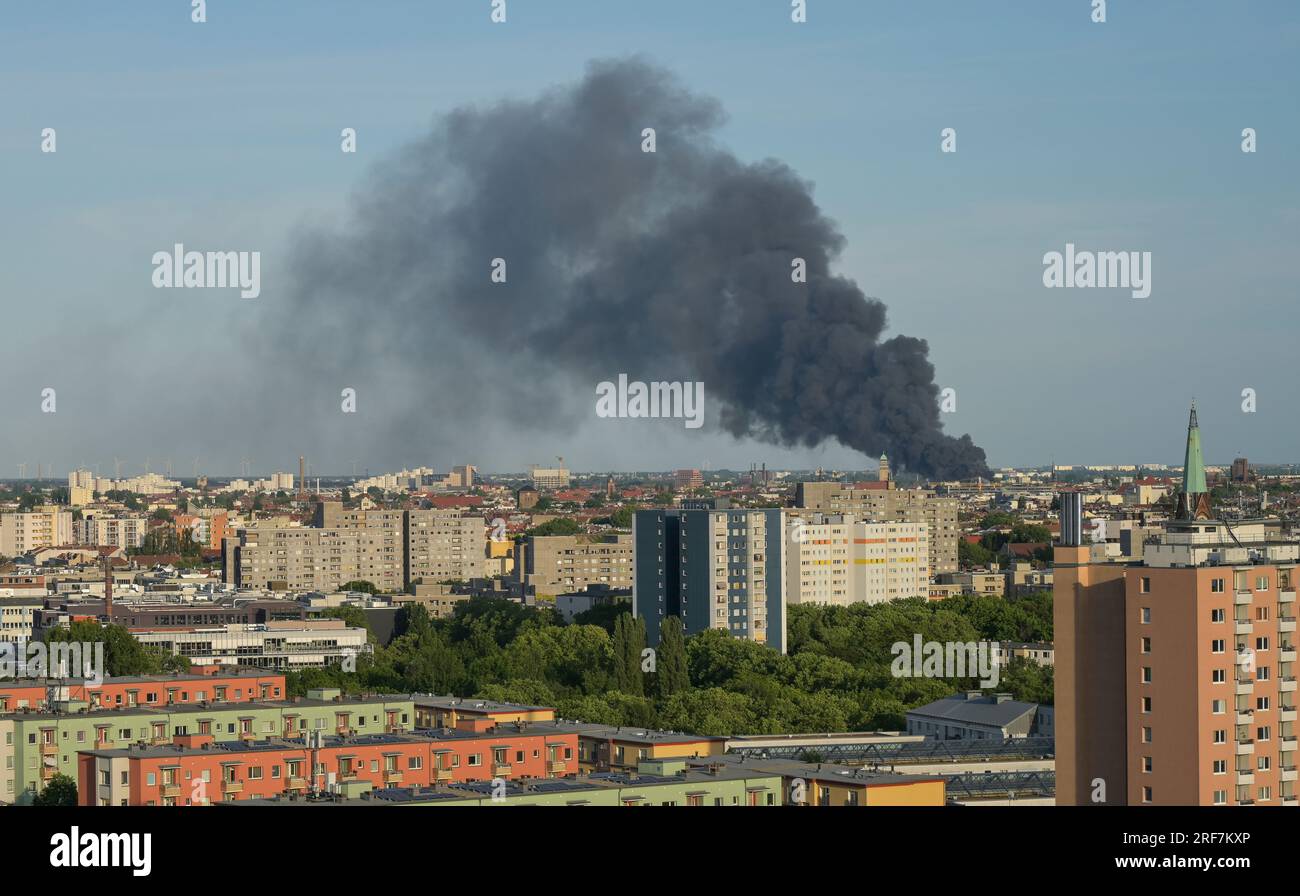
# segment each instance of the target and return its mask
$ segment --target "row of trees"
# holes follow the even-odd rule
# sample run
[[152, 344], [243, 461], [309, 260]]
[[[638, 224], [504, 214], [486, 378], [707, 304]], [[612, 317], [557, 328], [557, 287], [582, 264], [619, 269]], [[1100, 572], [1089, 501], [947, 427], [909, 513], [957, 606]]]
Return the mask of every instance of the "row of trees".
[[[556, 707], [562, 717], [609, 724], [656, 727], [715, 735], [903, 728], [905, 710], [978, 685], [974, 679], [895, 677], [891, 668], [896, 642], [910, 645], [918, 632], [924, 641], [1051, 640], [1051, 594], [1008, 599], [967, 595], [933, 603], [918, 599], [842, 607], [790, 606], [787, 654], [713, 630], [686, 637], [677, 618], [665, 618], [658, 648], [647, 654], [644, 622], [625, 612], [595, 611], [566, 624], [550, 609], [529, 608], [507, 601], [482, 597], [461, 603], [452, 619], [434, 620], [418, 605], [400, 612], [396, 638], [358, 660], [354, 672], [335, 667], [290, 674], [290, 693], [304, 693], [308, 687], [334, 685], [350, 691], [433, 692]], [[997, 689], [1034, 702], [1052, 703], [1052, 669], [1017, 660], [1002, 669]]]

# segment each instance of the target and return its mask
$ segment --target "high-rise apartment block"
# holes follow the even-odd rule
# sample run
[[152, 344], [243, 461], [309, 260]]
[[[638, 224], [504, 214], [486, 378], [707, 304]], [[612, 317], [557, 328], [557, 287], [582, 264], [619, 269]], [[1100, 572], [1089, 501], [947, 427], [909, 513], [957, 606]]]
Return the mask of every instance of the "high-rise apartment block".
[[[883, 478], [876, 481], [851, 484], [836, 482], [801, 482], [796, 488], [796, 506], [801, 509], [837, 513], [849, 513], [863, 519], [924, 524], [928, 526], [928, 567], [931, 575], [958, 570], [957, 544], [959, 535], [957, 499], [938, 495], [930, 489], [898, 489], [893, 479]], [[888, 461], [882, 457], [882, 475], [888, 477]]]
[[1055, 550], [1055, 596], [1057, 801], [1061, 804], [1249, 805], [1296, 805], [1296, 584], [1300, 569], [1300, 542], [1282, 539], [1266, 521], [1229, 521], [1213, 518], [1205, 483], [1196, 415], [1192, 410], [1178, 515], [1134, 563], [1107, 562], [1102, 546], [1066, 542]]
[[860, 519], [851, 514], [827, 514], [789, 511], [786, 524], [786, 591], [788, 604], [807, 603], [842, 606], [858, 602], [876, 603], [906, 597], [927, 597], [929, 592], [929, 565], [928, 526], [920, 523], [876, 522]]
[[528, 591], [539, 596], [552, 596], [566, 592], [583, 590], [592, 585], [603, 585], [613, 588], [628, 588], [632, 586], [633, 566], [633, 536], [623, 534], [600, 537], [578, 536], [530, 536], [522, 543], [517, 564], [518, 577]]
[[241, 530], [224, 544], [226, 580], [241, 587], [296, 591], [334, 590], [351, 581], [368, 581], [384, 592], [402, 591], [413, 580], [465, 580], [483, 576], [486, 560], [486, 536], [483, 518], [444, 510], [345, 510], [339, 501], [318, 502], [312, 527], [252, 526]]
[[11, 557], [22, 555], [41, 548], [69, 545], [73, 542], [73, 517], [72, 512], [55, 508], [38, 508], [31, 511], [0, 514], [0, 556]]
[[406, 584], [420, 580], [426, 583], [468, 580], [485, 576], [486, 571], [487, 539], [484, 520], [481, 516], [463, 515], [457, 510], [426, 509], [408, 511], [406, 515]]
[[148, 531], [149, 521], [147, 517], [142, 515], [130, 516], [109, 516], [97, 514], [89, 515], [73, 522], [74, 538], [78, 544], [98, 546], [115, 546], [125, 548], [137, 548], [141, 546]]
[[705, 502], [694, 502], [702, 509], [642, 510], [633, 515], [634, 571], [633, 612], [646, 620], [648, 644], [657, 646], [662, 620], [672, 615], [682, 619], [687, 635], [708, 629], [719, 629], [737, 637], [752, 640], [784, 652], [786, 611], [784, 510], [776, 509], [704, 508]]

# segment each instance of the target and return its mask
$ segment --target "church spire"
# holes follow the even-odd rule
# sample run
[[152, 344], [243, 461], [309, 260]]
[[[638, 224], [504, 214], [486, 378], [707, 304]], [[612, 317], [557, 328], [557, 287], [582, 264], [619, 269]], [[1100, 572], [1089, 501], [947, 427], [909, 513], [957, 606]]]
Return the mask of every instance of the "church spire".
[[1210, 510], [1195, 402], [1193, 400], [1190, 412], [1186, 444], [1182, 486], [1178, 499], [1178, 507], [1177, 518], [1182, 519], [1206, 519], [1210, 517]]

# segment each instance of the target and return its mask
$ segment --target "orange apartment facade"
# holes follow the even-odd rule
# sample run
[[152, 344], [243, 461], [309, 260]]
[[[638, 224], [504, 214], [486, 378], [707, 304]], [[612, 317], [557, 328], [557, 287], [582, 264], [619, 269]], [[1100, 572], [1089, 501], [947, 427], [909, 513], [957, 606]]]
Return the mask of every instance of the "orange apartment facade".
[[543, 726], [507, 727], [487, 732], [455, 730], [342, 737], [328, 736], [216, 743], [211, 735], [176, 736], [170, 745], [82, 752], [78, 757], [79, 805], [202, 805], [348, 787], [403, 788], [486, 781], [569, 776], [578, 773], [576, 732]]
[[1282, 538], [1277, 520], [1213, 520], [1202, 459], [1195, 407], [1189, 421], [1184, 477], [1175, 515], [1162, 534], [1145, 544], [1141, 562], [1108, 562], [1102, 545], [1083, 545], [1081, 496], [1062, 492], [1062, 544], [1054, 550], [1055, 597], [1054, 604], [1057, 804], [1071, 805], [1297, 805], [1296, 700], [1296, 581], [1300, 568], [1300, 541]]
[[48, 709], [51, 695], [57, 703], [85, 703], [91, 709], [108, 709], [152, 706], [163, 707], [211, 702], [220, 703], [281, 700], [287, 695], [284, 674], [248, 672], [244, 673], [138, 676], [106, 678], [99, 685], [82, 679], [16, 680], [0, 683], [0, 713]]

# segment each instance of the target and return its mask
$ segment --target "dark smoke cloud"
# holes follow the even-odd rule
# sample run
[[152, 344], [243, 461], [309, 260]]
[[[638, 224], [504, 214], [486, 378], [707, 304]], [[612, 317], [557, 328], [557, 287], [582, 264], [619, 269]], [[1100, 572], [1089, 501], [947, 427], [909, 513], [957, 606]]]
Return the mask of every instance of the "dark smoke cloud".
[[[558, 428], [592, 412], [596, 383], [626, 372], [633, 381], [703, 380], [707, 426], [718, 420], [734, 436], [812, 447], [832, 438], [873, 458], [887, 450], [895, 467], [946, 479], [986, 472], [984, 452], [968, 438], [945, 436], [939, 423], [938, 394], [924, 341], [899, 335], [882, 341], [887, 309], [829, 268], [844, 240], [811, 199], [810, 186], [779, 162], [743, 163], [713, 143], [724, 114], [716, 101], [687, 93], [669, 73], [636, 59], [593, 63], [581, 82], [546, 92], [536, 100], [457, 110], [437, 121], [429, 134], [377, 168], [357, 200], [353, 219], [334, 231], [310, 230], [295, 247], [287, 318], [269, 327], [287, 381], [365, 383], [378, 436], [429, 444], [441, 430], [506, 419], [519, 426]], [[490, 283], [490, 262], [506, 259], [508, 283]], [[791, 260], [806, 259], [807, 283], [792, 283]], [[642, 129], [656, 129], [657, 152], [641, 152]], [[354, 368], [340, 375], [340, 357]]]

